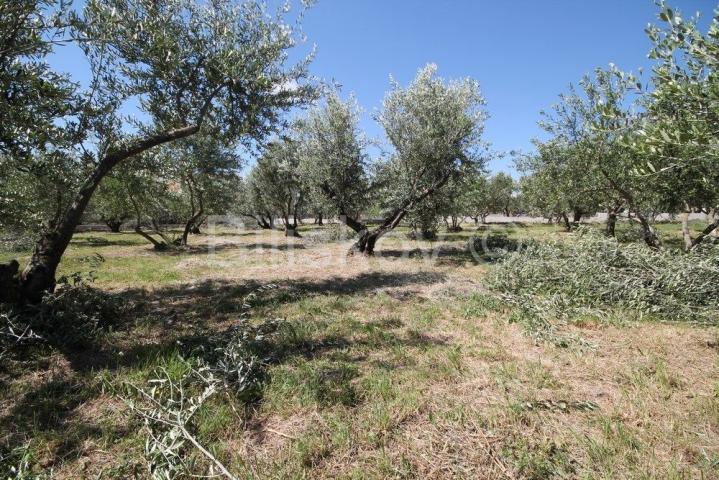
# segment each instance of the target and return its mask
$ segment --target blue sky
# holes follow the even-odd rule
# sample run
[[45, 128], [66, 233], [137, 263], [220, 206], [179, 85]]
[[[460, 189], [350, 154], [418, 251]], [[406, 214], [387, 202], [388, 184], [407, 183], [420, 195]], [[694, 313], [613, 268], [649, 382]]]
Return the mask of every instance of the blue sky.
[[[371, 116], [380, 107], [392, 74], [403, 86], [412, 79], [420, 67], [430, 62], [438, 65], [440, 75], [446, 78], [470, 76], [479, 80], [490, 116], [486, 126], [485, 138], [498, 151], [531, 150], [531, 139], [542, 134], [537, 125], [540, 110], [548, 109], [568, 86], [596, 67], [614, 63], [621, 69], [634, 71], [643, 66], [647, 75], [651, 64], [646, 57], [651, 45], [644, 31], [648, 23], [656, 23], [658, 10], [653, 0], [320, 0], [306, 14], [303, 25], [308, 41], [292, 54], [299, 57], [316, 43], [317, 53], [310, 70], [315, 76], [342, 84], [344, 95], [353, 91], [364, 110], [362, 127], [370, 137], [381, 139], [383, 134]], [[67, 48], [57, 50], [51, 63], [81, 79], [86, 76], [86, 63], [77, 49]], [[670, 0], [670, 5], [687, 16], [702, 11], [702, 25], [707, 25], [718, 0]], [[511, 158], [507, 156], [488, 165], [492, 171], [512, 171]], [[84, 2], [77, 0], [74, 6], [79, 7]]]
[[[446, 78], [470, 76], [479, 80], [490, 116], [486, 126], [486, 138], [496, 150], [531, 149], [530, 139], [542, 134], [536, 123], [541, 109], [548, 109], [570, 82], [575, 82], [598, 66], [607, 66], [611, 61], [622, 69], [635, 71], [650, 64], [646, 57], [650, 46], [644, 30], [648, 23], [656, 23], [658, 10], [652, 0], [465, 0], [461, 1], [377, 0], [321, 0], [306, 14], [304, 27], [309, 43], [317, 43], [317, 55], [311, 70], [318, 76], [338, 81], [346, 92], [354, 92], [365, 111], [362, 126], [370, 136], [381, 136], [381, 131], [371, 118], [371, 113], [380, 107], [391, 74], [402, 84], [408, 83], [420, 67], [430, 62], [438, 64], [440, 75]], [[685, 17], [701, 10], [705, 25], [717, 4], [716, 0], [672, 0], [670, 5], [681, 10]], [[509, 157], [491, 162], [490, 168], [495, 171], [512, 169]]]

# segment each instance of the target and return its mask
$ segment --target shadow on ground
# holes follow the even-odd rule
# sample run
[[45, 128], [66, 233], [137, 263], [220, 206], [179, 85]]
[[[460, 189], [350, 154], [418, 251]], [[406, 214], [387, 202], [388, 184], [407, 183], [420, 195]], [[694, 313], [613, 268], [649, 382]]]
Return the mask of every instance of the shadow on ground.
[[[96, 423], [78, 414], [78, 408], [103, 394], [103, 387], [98, 380], [97, 373], [152, 366], [177, 353], [184, 355], [205, 351], [220, 339], [227, 336], [239, 317], [244, 298], [260, 286], [258, 282], [235, 283], [222, 281], [208, 281], [200, 283], [177, 285], [154, 290], [132, 289], [119, 294], [131, 307], [115, 327], [118, 331], [103, 344], [77, 350], [59, 348], [55, 351], [66, 358], [69, 366], [63, 370], [31, 373], [37, 385], [26, 390], [0, 417], [0, 442], [7, 445], [20, 445], [37, 436], [55, 438], [47, 463], [70, 461], [83, 455], [83, 444], [102, 440], [107, 433]], [[424, 347], [444, 344], [445, 339], [415, 333], [394, 331], [402, 324], [397, 319], [391, 322], [360, 324], [351, 333], [341, 334], [325, 332], [316, 336], [304, 334], [299, 321], [287, 324], [301, 333], [285, 335], [283, 342], [271, 344], [265, 360], [270, 364], [280, 364], [296, 357], [311, 358], [338, 355], [345, 361], [360, 362], [367, 357], [345, 355], [348, 348], [366, 347], [371, 350], [399, 347]], [[444, 275], [433, 273], [400, 273], [370, 272], [347, 278], [331, 278], [319, 281], [303, 281], [281, 282], [278, 288], [265, 292], [253, 301], [253, 306], [268, 305], [279, 307], [307, 296], [338, 294], [365, 294], [381, 288], [436, 283], [444, 280]], [[157, 322], [156, 327], [161, 327], [161, 336], [144, 339], [137, 329], [137, 318]], [[130, 430], [124, 423], [111, 429], [119, 438], [127, 435]], [[252, 402], [262, 402], [262, 390]]]

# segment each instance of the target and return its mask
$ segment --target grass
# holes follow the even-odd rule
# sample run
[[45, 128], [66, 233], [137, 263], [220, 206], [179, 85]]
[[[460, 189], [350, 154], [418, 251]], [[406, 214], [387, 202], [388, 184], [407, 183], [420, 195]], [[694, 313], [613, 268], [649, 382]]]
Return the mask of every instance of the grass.
[[[217, 396], [199, 410], [195, 419], [197, 438], [240, 478], [585, 478], [719, 478], [719, 331], [716, 326], [640, 322], [627, 318], [576, 318], [557, 326], [557, 335], [583, 338], [583, 347], [535, 340], [519, 323], [511, 323], [512, 309], [485, 289], [484, 279], [496, 266], [491, 260], [473, 259], [461, 251], [474, 233], [474, 226], [435, 242], [409, 241], [401, 230], [381, 240], [377, 258], [345, 257], [347, 242], [304, 242], [268, 232], [192, 236], [192, 251], [157, 254], [133, 234], [77, 234], [60, 269], [63, 274], [89, 269], [88, 258], [98, 252], [106, 260], [96, 267], [96, 287], [116, 293], [132, 305], [92, 351], [41, 350], [31, 357], [7, 359], [0, 370], [0, 451], [3, 465], [24, 465], [34, 473], [51, 472], [57, 478], [147, 478], [142, 422], [129, 413], [121, 399], [126, 384], [144, 385], [160, 367], [180, 378], [188, 366], [182, 359], [240, 318], [243, 298], [261, 284], [277, 284], [254, 301], [252, 319], [281, 318], [287, 323], [268, 355], [266, 375], [255, 401], [247, 405], [230, 395]], [[514, 239], [530, 238], [574, 241], [558, 225], [490, 226]], [[188, 456], [199, 473], [207, 474], [203, 457], [189, 449]], [[412, 255], [408, 252], [427, 252], [439, 243], [446, 255]], [[678, 225], [660, 225], [665, 236], [678, 235]], [[215, 255], [208, 255], [208, 245], [216, 241]]]

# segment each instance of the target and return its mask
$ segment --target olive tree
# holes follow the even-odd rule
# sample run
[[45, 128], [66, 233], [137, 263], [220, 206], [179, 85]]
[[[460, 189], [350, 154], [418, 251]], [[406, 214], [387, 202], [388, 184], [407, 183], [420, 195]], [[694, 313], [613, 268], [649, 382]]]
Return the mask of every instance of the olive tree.
[[278, 215], [283, 221], [286, 236], [300, 236], [297, 230], [303, 203], [306, 193], [299, 174], [299, 165], [298, 144], [294, 139], [282, 138], [270, 143], [257, 161], [251, 173], [253, 186], [261, 204], [265, 205], [270, 215]]
[[565, 150], [564, 154], [555, 158], [563, 158], [571, 175], [583, 179], [576, 184], [581, 188], [573, 197], [581, 200], [583, 191], [599, 196], [598, 203], [609, 212], [608, 232], [612, 233], [617, 214], [625, 208], [640, 223], [644, 240], [651, 248], [660, 248], [661, 242], [652, 225], [652, 213], [657, 203], [656, 187], [637, 174], [636, 165], [640, 154], [625, 147], [626, 139], [636, 135], [641, 117], [630, 102], [630, 94], [636, 90], [636, 78], [610, 65], [610, 69], [596, 69], [593, 76], [585, 76], [580, 83], [581, 90], [577, 92], [572, 87], [568, 94], [562, 95], [551, 113], [546, 114], [541, 126], [551, 135], [552, 148]]
[[[600, 207], [601, 200], [606, 193], [597, 182], [593, 171], [585, 165], [587, 159], [574, 144], [564, 141], [555, 139], [544, 142], [534, 142], [537, 149], [536, 153], [518, 158], [516, 162], [518, 168], [525, 176], [521, 183], [521, 190], [524, 196], [525, 204], [533, 211], [551, 219], [557, 218], [562, 220], [567, 231], [580, 222], [582, 215], [595, 213]], [[612, 232], [616, 219], [616, 213], [608, 224]]]
[[465, 188], [461, 194], [463, 197], [467, 215], [474, 220], [475, 225], [486, 223], [487, 216], [492, 212], [491, 207], [492, 203], [490, 198], [489, 183], [486, 175], [482, 174], [477, 174], [470, 177]]
[[[88, 90], [79, 93], [81, 109], [75, 114], [66, 111], [68, 91], [59, 91], [47, 109], [49, 121], [44, 124], [67, 130], [70, 140], [52, 143], [52, 151], [22, 156], [3, 153], [0, 159], [19, 169], [28, 158], [40, 163], [36, 170], [41, 171], [48, 158], [61, 155], [70, 159], [79, 182], [72, 188], [53, 222], [47, 224], [40, 235], [32, 256], [19, 278], [17, 288], [19, 299], [38, 301], [44, 292], [54, 288], [56, 269], [80, 219], [102, 179], [120, 163], [160, 145], [194, 135], [203, 130], [227, 139], [238, 138], [246, 142], [264, 137], [276, 127], [281, 112], [303, 103], [314, 94], [314, 86], [301, 83], [306, 76], [307, 59], [294, 66], [286, 66], [287, 50], [296, 43], [294, 30], [282, 21], [283, 11], [275, 17], [268, 16], [263, 2], [250, 0], [240, 3], [230, 0], [197, 3], [191, 0], [87, 0], [83, 12], [71, 15], [73, 38], [83, 50], [91, 66], [92, 76]], [[41, 39], [30, 43], [40, 45], [29, 55], [15, 37], [8, 36], [13, 47], [3, 51], [3, 62], [10, 65], [24, 64], [30, 72], [48, 50], [50, 43]], [[33, 80], [23, 76], [15, 76], [7, 68], [2, 72], [5, 89], [31, 89]], [[11, 126], [23, 128], [22, 118], [31, 118], [38, 102], [19, 102], [16, 113], [9, 120]], [[41, 7], [36, 4], [28, 11], [15, 16], [23, 32], [36, 29], [34, 21], [26, 21], [27, 14], [41, 16]], [[144, 122], [123, 114], [121, 108], [133, 101], [148, 120]], [[47, 67], [35, 72], [45, 86], [53, 83], [53, 76]], [[73, 138], [76, 131], [83, 137]]]
[[405, 89], [393, 81], [390, 92], [386, 96], [377, 119], [383, 127], [393, 151], [389, 159], [381, 166], [380, 193], [381, 204], [386, 214], [378, 226], [371, 229], [366, 227], [360, 230], [360, 236], [350, 251], [371, 255], [379, 239], [398, 225], [407, 214], [424, 200], [442, 189], [451, 178], [458, 176], [466, 165], [482, 165], [485, 160], [481, 157], [482, 137], [486, 115], [483, 109], [485, 103], [476, 81], [469, 78], [447, 82], [436, 75], [437, 66], [427, 65], [419, 71], [413, 82]]
[[[657, 186], [670, 206], [682, 213], [684, 243], [687, 250], [694, 248], [719, 227], [719, 112], [716, 107], [719, 102], [719, 79], [716, 72], [719, 61], [719, 20], [714, 17], [706, 33], [700, 32], [695, 19], [684, 19], [680, 12], [673, 10], [661, 2], [659, 17], [665, 27], [651, 26], [647, 32], [654, 45], [649, 57], [658, 61], [653, 70], [652, 82], [655, 90], [645, 97], [646, 114], [635, 134], [626, 139], [626, 146], [636, 153], [636, 168], [645, 180]], [[690, 212], [703, 212], [709, 214], [709, 222], [696, 238], [692, 238], [688, 223]]]
[[241, 182], [238, 187], [238, 191], [231, 210], [240, 215], [252, 218], [257, 224], [258, 227], [264, 229], [273, 229], [276, 212], [272, 211], [271, 207], [265, 198], [257, 169], [253, 168], [245, 178]]
[[359, 128], [359, 120], [360, 110], [353, 96], [343, 102], [337, 91], [330, 91], [322, 104], [310, 110], [306, 117], [297, 122], [295, 129], [299, 143], [301, 181], [308, 191], [308, 195], [321, 205], [327, 205], [329, 214], [338, 215], [340, 220], [355, 231], [360, 232], [366, 229], [360, 218], [370, 199], [370, 186], [366, 152], [367, 142]]
[[126, 186], [123, 180], [115, 175], [109, 174], [99, 186], [88, 208], [89, 212], [96, 217], [109, 228], [111, 232], [116, 233], [120, 232], [123, 223], [132, 217], [133, 211], [133, 206], [129, 200], [126, 190]]

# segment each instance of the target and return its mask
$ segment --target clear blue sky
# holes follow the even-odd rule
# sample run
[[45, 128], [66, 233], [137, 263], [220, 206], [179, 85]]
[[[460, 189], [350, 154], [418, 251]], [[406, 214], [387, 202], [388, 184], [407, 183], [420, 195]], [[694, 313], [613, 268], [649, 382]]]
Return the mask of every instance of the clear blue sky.
[[[436, 63], [444, 78], [470, 76], [479, 80], [491, 118], [487, 122], [486, 137], [496, 150], [531, 149], [530, 139], [541, 134], [537, 126], [540, 110], [547, 109], [567, 86], [598, 66], [606, 66], [611, 62], [628, 71], [651, 65], [646, 57], [650, 47], [644, 29], [649, 22], [656, 23], [658, 10], [652, 0], [474, 0], [452, 1], [388, 0], [320, 0], [306, 15], [304, 26], [309, 43], [317, 43], [317, 57], [311, 69], [317, 76], [338, 81], [346, 92], [354, 92], [366, 112], [362, 127], [370, 136], [381, 136], [381, 131], [371, 119], [371, 112], [380, 107], [390, 73], [402, 84], [410, 82], [419, 67], [429, 62]], [[670, 6], [680, 9], [686, 17], [701, 10], [704, 25], [708, 22], [718, 2], [714, 0], [670, 0]], [[494, 171], [511, 169], [511, 159], [494, 161], [490, 166]]]
[[[542, 134], [537, 125], [540, 110], [549, 108], [567, 87], [598, 66], [606, 67], [610, 62], [625, 70], [635, 71], [642, 66], [648, 74], [650, 64], [647, 57], [650, 45], [644, 30], [648, 23], [656, 23], [658, 10], [653, 0], [320, 0], [305, 14], [304, 29], [309, 41], [293, 54], [298, 56], [316, 43], [318, 55], [310, 68], [313, 74], [326, 80], [341, 83], [344, 94], [354, 92], [365, 112], [361, 125], [370, 137], [381, 138], [382, 132], [370, 116], [380, 107], [392, 74], [401, 84], [408, 84], [419, 68], [429, 62], [436, 63], [444, 78], [471, 76], [479, 80], [490, 116], [486, 128], [486, 138], [497, 151], [531, 150], [531, 139]], [[69, 72], [81, 81], [86, 79], [86, 63], [77, 49], [59, 48], [52, 61], [57, 68]], [[701, 10], [704, 27], [708, 24], [718, 0], [670, 0], [670, 5], [688, 17]], [[508, 156], [489, 165], [492, 171], [511, 171], [511, 160]], [[81, 7], [84, 2], [76, 0], [75, 7]]]

